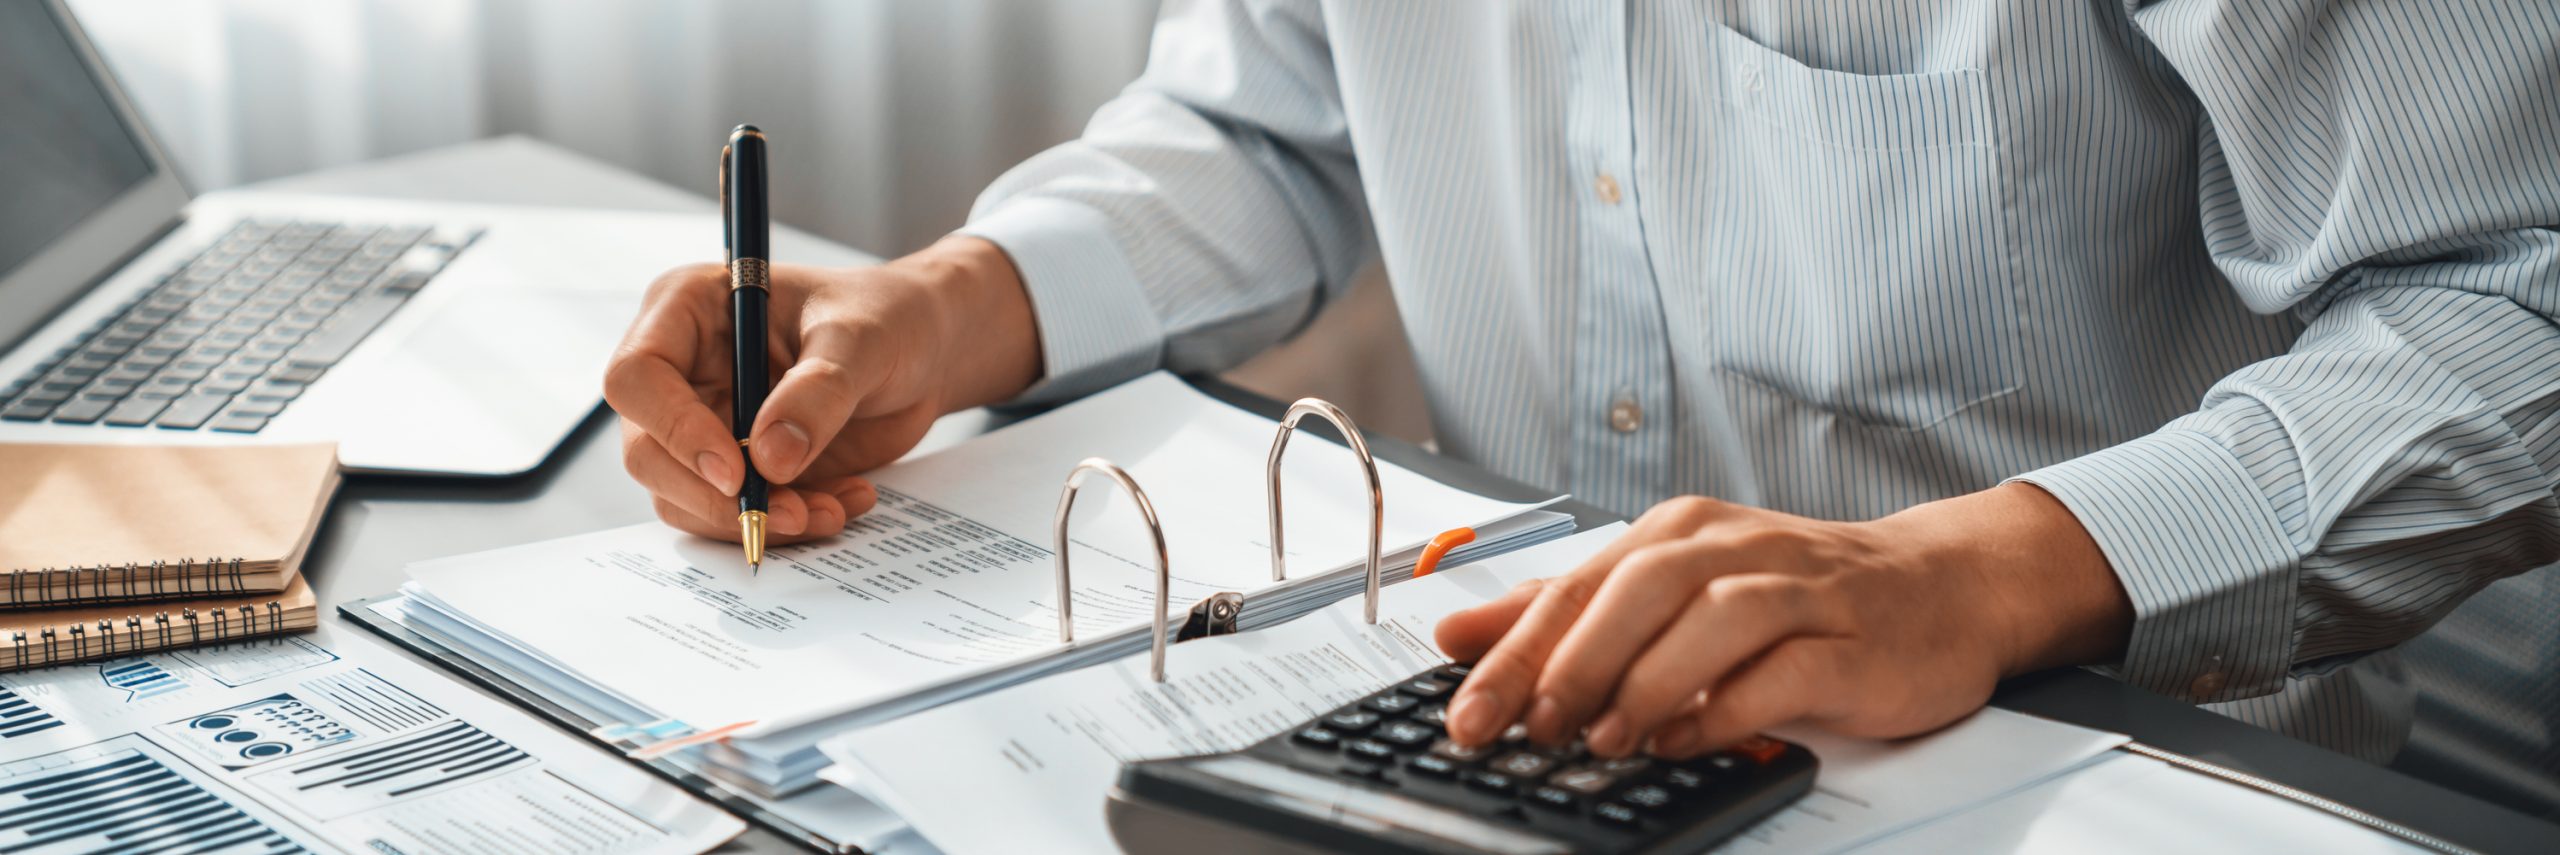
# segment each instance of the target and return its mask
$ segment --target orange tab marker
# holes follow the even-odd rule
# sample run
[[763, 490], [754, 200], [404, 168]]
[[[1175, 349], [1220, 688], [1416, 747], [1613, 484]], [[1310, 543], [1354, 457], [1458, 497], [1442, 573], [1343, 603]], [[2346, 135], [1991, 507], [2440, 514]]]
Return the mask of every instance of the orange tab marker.
[[1471, 528], [1462, 527], [1442, 532], [1434, 537], [1426, 546], [1417, 561], [1413, 575], [1417, 579], [1427, 576], [1436, 571], [1440, 562], [1446, 554], [1457, 547], [1474, 541], [1477, 533]]

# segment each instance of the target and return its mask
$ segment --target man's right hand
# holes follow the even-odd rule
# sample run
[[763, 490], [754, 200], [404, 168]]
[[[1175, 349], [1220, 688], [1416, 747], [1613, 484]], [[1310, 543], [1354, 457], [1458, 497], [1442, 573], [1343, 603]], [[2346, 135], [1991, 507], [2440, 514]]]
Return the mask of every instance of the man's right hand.
[[955, 237], [880, 267], [835, 269], [776, 264], [770, 272], [771, 363], [779, 379], [758, 414], [747, 448], [741, 449], [730, 428], [732, 358], [726, 269], [710, 263], [673, 270], [653, 283], [605, 378], [605, 398], [622, 418], [625, 468], [652, 494], [657, 515], [668, 524], [701, 536], [734, 541], [739, 537], [735, 496], [750, 461], [772, 486], [768, 530], [777, 544], [828, 536], [875, 504], [876, 491], [860, 474], [900, 458], [946, 413], [1010, 399], [1038, 378], [1042, 367], [1036, 327], [1017, 273], [999, 248], [978, 238]]

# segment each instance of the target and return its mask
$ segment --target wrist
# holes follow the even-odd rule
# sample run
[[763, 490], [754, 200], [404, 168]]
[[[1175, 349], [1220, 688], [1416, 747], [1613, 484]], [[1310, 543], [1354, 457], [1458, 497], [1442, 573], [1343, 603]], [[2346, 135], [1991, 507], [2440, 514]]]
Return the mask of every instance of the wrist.
[[1950, 587], [1953, 625], [1982, 635], [2003, 677], [2063, 666], [2114, 662], [2121, 658], [2133, 619], [2133, 609], [2102, 550], [2066, 506], [2041, 489], [2025, 482], [2012, 484], [1916, 506], [1875, 522], [1893, 543], [1904, 544], [1918, 564]]
[[1018, 271], [999, 246], [980, 238], [954, 235], [887, 265], [918, 285], [935, 335], [934, 361], [938, 368], [948, 411], [999, 403], [1017, 396], [1040, 378], [1043, 366], [1037, 323]]

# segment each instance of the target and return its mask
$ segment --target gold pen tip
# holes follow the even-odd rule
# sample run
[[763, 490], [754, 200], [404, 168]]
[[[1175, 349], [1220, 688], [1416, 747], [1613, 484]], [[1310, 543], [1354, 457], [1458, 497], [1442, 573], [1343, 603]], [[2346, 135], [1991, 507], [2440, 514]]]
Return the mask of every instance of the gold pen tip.
[[742, 544], [752, 574], [759, 573], [761, 561], [765, 548], [765, 512], [751, 510], [740, 513]]

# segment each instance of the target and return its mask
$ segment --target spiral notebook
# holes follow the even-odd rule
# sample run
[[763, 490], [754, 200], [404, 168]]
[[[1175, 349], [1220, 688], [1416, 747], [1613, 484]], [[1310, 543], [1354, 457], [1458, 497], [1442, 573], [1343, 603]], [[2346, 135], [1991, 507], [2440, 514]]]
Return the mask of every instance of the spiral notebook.
[[228, 603], [266, 603], [293, 585], [302, 559], [339, 481], [334, 445], [204, 446], [199, 447], [0, 444], [0, 608], [217, 597]]
[[0, 613], [0, 672], [89, 660], [120, 658], [142, 653], [308, 630], [317, 624], [317, 599], [305, 580], [296, 575], [284, 591], [270, 594], [238, 594], [163, 603], [131, 603]]

